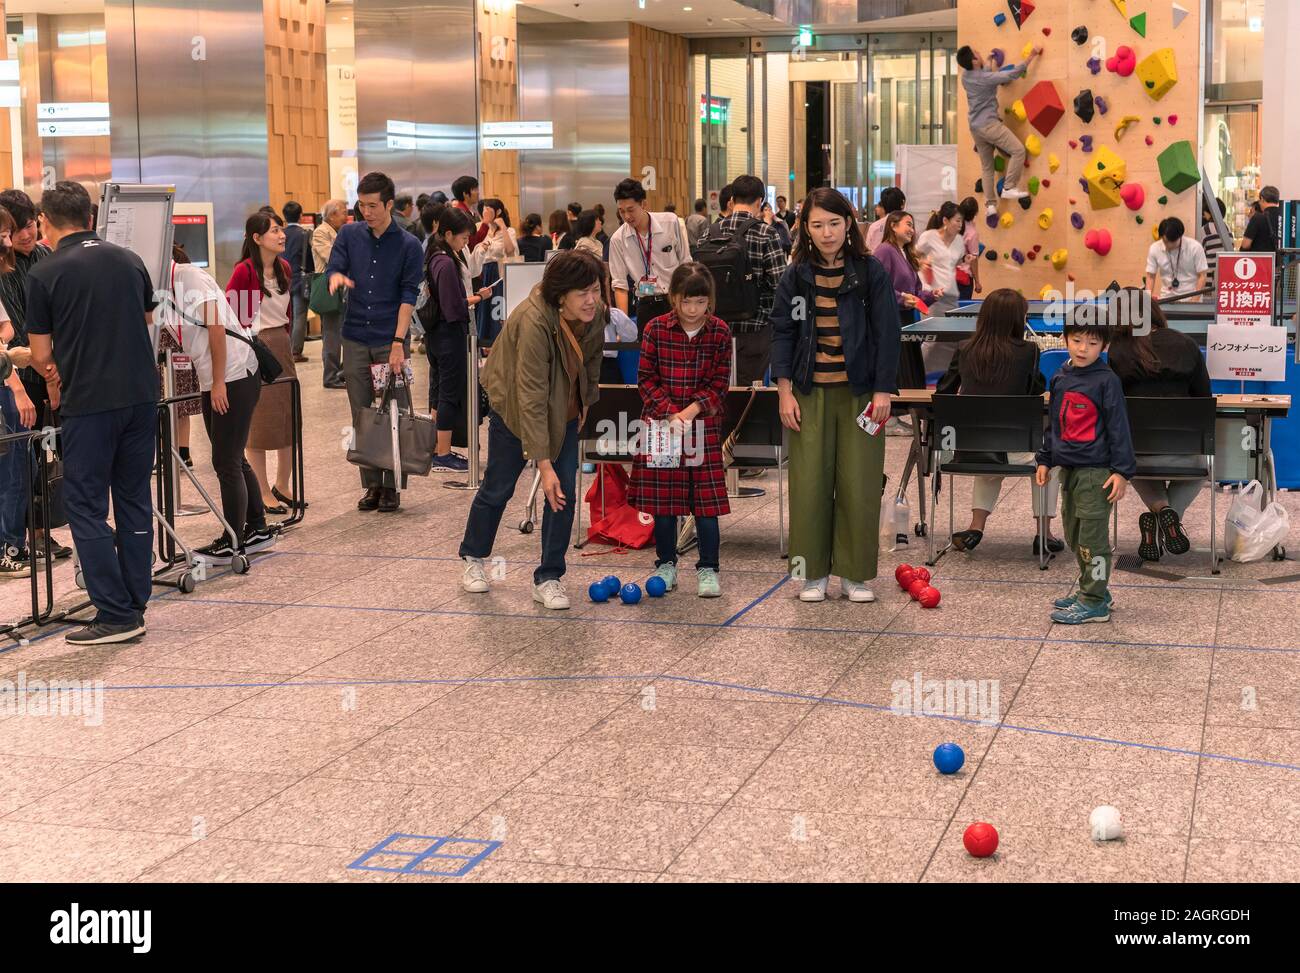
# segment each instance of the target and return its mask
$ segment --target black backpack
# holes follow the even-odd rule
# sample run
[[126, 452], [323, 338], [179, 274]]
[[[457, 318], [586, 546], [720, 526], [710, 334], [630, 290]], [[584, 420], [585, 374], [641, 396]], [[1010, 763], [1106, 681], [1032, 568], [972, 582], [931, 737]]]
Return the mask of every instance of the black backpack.
[[760, 293], [759, 281], [750, 264], [746, 233], [758, 220], [752, 217], [744, 217], [730, 230], [714, 227], [699, 240], [693, 253], [694, 259], [708, 268], [715, 281], [716, 303], [715, 314], [729, 324], [754, 320], [758, 317]]

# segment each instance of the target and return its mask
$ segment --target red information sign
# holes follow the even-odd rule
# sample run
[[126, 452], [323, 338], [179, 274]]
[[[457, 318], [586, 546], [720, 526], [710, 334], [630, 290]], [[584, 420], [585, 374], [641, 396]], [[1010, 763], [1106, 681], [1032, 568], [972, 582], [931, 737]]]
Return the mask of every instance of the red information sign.
[[1217, 257], [1217, 280], [1216, 323], [1222, 325], [1247, 326], [1271, 326], [1274, 297], [1274, 255], [1261, 253], [1219, 253]]

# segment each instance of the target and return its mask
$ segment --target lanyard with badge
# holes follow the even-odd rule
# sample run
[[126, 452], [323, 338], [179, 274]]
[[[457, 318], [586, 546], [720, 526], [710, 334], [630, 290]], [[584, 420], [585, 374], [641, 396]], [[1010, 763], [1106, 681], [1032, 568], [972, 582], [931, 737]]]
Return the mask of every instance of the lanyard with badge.
[[1166, 254], [1169, 260], [1170, 268], [1170, 275], [1171, 279], [1170, 284], [1171, 290], [1177, 290], [1180, 285], [1180, 281], [1178, 270], [1181, 263], [1181, 256], [1183, 249], [1183, 241], [1180, 240], [1177, 252], [1177, 257], [1172, 256], [1166, 247]]
[[[176, 325], [176, 340], [180, 351], [169, 353], [168, 359], [170, 366], [175, 372], [186, 372], [194, 370], [192, 356], [183, 352], [183, 320], [178, 314]], [[175, 280], [176, 263], [172, 262], [170, 278], [172, 300], [179, 313], [179, 304], [176, 299]]]
[[633, 233], [645, 267], [645, 275], [638, 281], [636, 294], [638, 298], [654, 298], [657, 293], [657, 276], [652, 274], [653, 239], [653, 220], [649, 218], [649, 223], [646, 241], [643, 247], [640, 235], [635, 226], [631, 227]]

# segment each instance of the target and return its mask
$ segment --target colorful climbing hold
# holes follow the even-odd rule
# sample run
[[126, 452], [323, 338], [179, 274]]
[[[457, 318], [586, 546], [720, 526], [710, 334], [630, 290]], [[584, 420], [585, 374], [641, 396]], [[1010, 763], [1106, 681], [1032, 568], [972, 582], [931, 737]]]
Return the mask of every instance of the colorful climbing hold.
[[996, 26], [1002, 26], [1007, 20], [1006, 14], [999, 12], [994, 15], [993, 19]]
[[1081, 25], [1073, 29], [1071, 34], [1071, 38], [1076, 45], [1082, 45], [1087, 42], [1089, 35], [1088, 29], [1085, 25]]
[[1073, 109], [1075, 114], [1086, 124], [1090, 123], [1094, 117], [1095, 109], [1094, 97], [1091, 89], [1084, 89], [1080, 91], [1073, 100]]
[[1021, 198], [1017, 201], [1022, 209], [1028, 211], [1031, 207], [1033, 202], [1032, 197], [1026, 196]]
[[1129, 22], [1134, 31], [1144, 38], [1146, 37], [1146, 13], [1144, 12], [1132, 17]]
[[1059, 248], [1052, 252], [1050, 258], [1053, 267], [1058, 271], [1064, 269], [1068, 260], [1068, 250], [1065, 248]]
[[1120, 46], [1114, 55], [1106, 61], [1106, 69], [1123, 77], [1128, 77], [1133, 73], [1137, 66], [1136, 54], [1130, 46]]
[[1085, 222], [1084, 217], [1077, 212], [1071, 214], [1071, 225], [1077, 230], [1083, 229]]
[[1090, 71], [1094, 76], [1100, 73], [1102, 65], [1100, 58], [1094, 56], [1087, 61], [1086, 65]]
[[1005, 63], [1005, 53], [1003, 49], [994, 47], [990, 52], [990, 59], [999, 69], [1002, 68]]
[[1179, 116], [1176, 114], [1172, 114], [1167, 117], [1168, 123], [1172, 126], [1177, 124]]
[[1145, 143], [1148, 147], [1154, 145], [1154, 139], [1150, 134], [1145, 137]]
[[1049, 153], [1048, 162], [1049, 171], [1053, 173], [1056, 172], [1060, 165], [1060, 158], [1054, 153]]
[[1012, 213], [1008, 212], [1005, 212], [1000, 215], [999, 223], [1002, 228], [1008, 228], [1014, 224], [1014, 217]]
[[1018, 264], [1023, 265], [1025, 257], [1024, 253], [1018, 249], [1013, 248], [1010, 255], [1012, 260]]
[[1025, 148], [1029, 157], [1036, 157], [1040, 155], [1042, 150], [1042, 140], [1037, 134], [1030, 134], [1025, 141]]
[[1040, 213], [1037, 221], [1040, 229], [1045, 230], [1049, 229], [1053, 223], [1054, 217], [1053, 211], [1050, 207], [1045, 209]]
[[1012, 17], [1015, 21], [1018, 28], [1023, 26], [1024, 22], [1028, 19], [1035, 9], [1035, 4], [1029, 0], [1008, 0], [1008, 5]]
[[1140, 214], [1135, 217], [1136, 223], [1140, 225], [1144, 223], [1144, 218]]
[[1113, 245], [1113, 240], [1109, 231], [1104, 228], [1090, 230], [1085, 234], [1084, 243], [1085, 247], [1103, 257], [1109, 253]]
[[1168, 196], [1163, 195], [1158, 198], [1157, 202], [1161, 205], [1167, 205], [1168, 201]]
[[1178, 81], [1173, 48], [1164, 48], [1151, 53], [1136, 66], [1136, 73], [1148, 95], [1154, 100], [1160, 100]]
[[1050, 188], [1051, 183], [1049, 179], [1042, 179], [1041, 184], [1043, 188]]
[[1140, 116], [1132, 115], [1125, 115], [1116, 127], [1114, 131], [1114, 137], [1117, 142], [1126, 134], [1129, 127], [1141, 121]]
[[1037, 176], [1029, 178], [1028, 183], [1028, 190], [1032, 195], [1036, 195], [1039, 191], [1041, 183], [1040, 179]]
[[999, 216], [995, 213], [991, 213], [986, 216], [986, 225], [991, 229], [996, 229], [999, 224]]
[[1128, 182], [1120, 187], [1119, 194], [1121, 199], [1128, 208], [1135, 211], [1141, 209], [1145, 201], [1145, 191], [1141, 184], [1133, 182]]
[[1026, 121], [1027, 117], [1025, 106], [1022, 100], [1017, 99], [1012, 103], [1010, 107], [1006, 109], [1007, 114], [1012, 115], [1017, 121], [1022, 122]]

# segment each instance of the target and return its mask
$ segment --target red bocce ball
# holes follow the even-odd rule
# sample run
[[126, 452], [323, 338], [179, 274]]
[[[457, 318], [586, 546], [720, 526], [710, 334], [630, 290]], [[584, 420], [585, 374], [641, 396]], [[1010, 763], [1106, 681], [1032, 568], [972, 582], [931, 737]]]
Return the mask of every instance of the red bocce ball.
[[919, 600], [920, 594], [925, 588], [929, 587], [928, 583], [918, 578], [912, 581], [907, 589], [913, 600]]
[[939, 590], [931, 586], [927, 586], [920, 593], [917, 600], [923, 608], [928, 609], [934, 608], [939, 605], [941, 598]]
[[905, 572], [911, 572], [916, 570], [909, 564], [904, 563], [898, 566], [895, 571], [895, 580], [901, 585], [903, 585], [903, 577]]
[[978, 822], [969, 826], [965, 831], [963, 837], [963, 843], [966, 849], [973, 857], [986, 858], [994, 854], [998, 846], [999, 837], [997, 831], [992, 825], [982, 822]]

